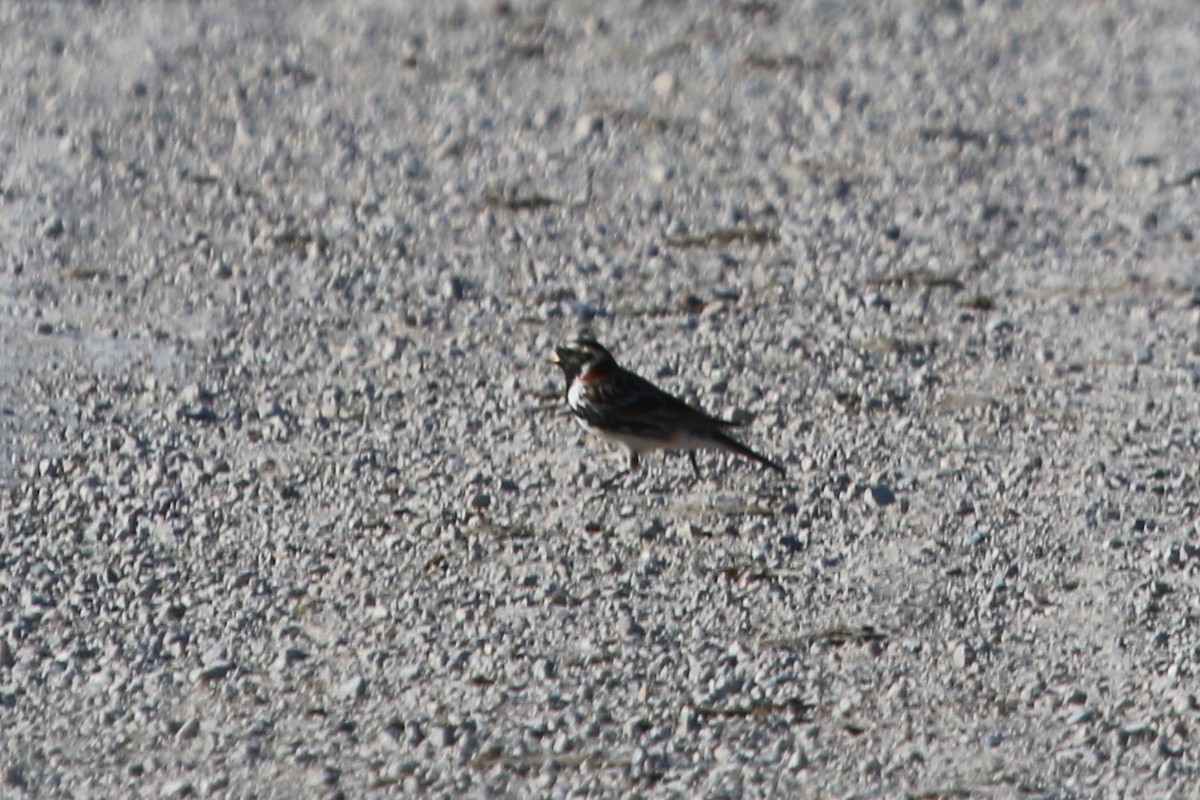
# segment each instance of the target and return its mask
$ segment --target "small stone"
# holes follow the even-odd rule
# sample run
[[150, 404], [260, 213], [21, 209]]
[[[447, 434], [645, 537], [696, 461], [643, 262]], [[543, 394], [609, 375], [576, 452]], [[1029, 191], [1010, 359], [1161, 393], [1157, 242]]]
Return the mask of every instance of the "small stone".
[[441, 725], [434, 729], [430, 735], [430, 741], [435, 747], [444, 748], [452, 746], [457, 740], [456, 732], [453, 726], [445, 725]]
[[162, 796], [169, 798], [188, 797], [195, 793], [195, 789], [192, 783], [185, 779], [177, 779], [164, 784], [162, 788]]
[[27, 780], [23, 766], [19, 764], [10, 764], [5, 767], [3, 780], [5, 785], [13, 788], [24, 789], [27, 785]]
[[592, 114], [588, 114], [579, 118], [574, 127], [574, 140], [576, 144], [583, 144], [590, 140], [594, 134], [603, 129], [603, 121], [601, 117]]
[[655, 518], [640, 527], [639, 535], [642, 539], [651, 540], [657, 538], [667, 531], [661, 519]]
[[804, 549], [804, 544], [795, 536], [790, 534], [780, 537], [779, 544], [789, 552], [794, 553]]
[[338, 783], [341, 777], [341, 771], [335, 767], [325, 766], [310, 773], [308, 782], [311, 787], [332, 786]]
[[338, 353], [338, 361], [343, 362], [350, 362], [360, 358], [362, 351], [362, 341], [357, 337], [351, 337], [344, 342], [341, 349]]
[[198, 383], [191, 383], [180, 391], [179, 399], [182, 404], [196, 404], [213, 399], [214, 394], [206, 389]]
[[664, 98], [669, 96], [674, 93], [677, 85], [676, 77], [671, 72], [665, 71], [660, 73], [653, 79], [652, 86], [656, 94]]
[[1163, 758], [1172, 759], [1180, 758], [1184, 755], [1186, 750], [1184, 742], [1169, 736], [1160, 736], [1157, 740], [1156, 750], [1159, 756]]
[[886, 484], [880, 483], [871, 486], [868, 491], [868, 495], [872, 503], [878, 507], [885, 507], [894, 503], [896, 498], [892, 490]]
[[180, 406], [177, 412], [177, 416], [182, 419], [208, 424], [217, 422], [220, 418], [210, 406], [203, 404], [185, 404]]
[[214, 278], [220, 280], [227, 280], [233, 276], [233, 271], [229, 264], [223, 260], [219, 260], [212, 266], [210, 274]]
[[584, 34], [588, 37], [593, 37], [604, 34], [609, 28], [608, 24], [603, 18], [595, 16], [590, 16], [584, 20], [583, 27]]
[[306, 660], [309, 656], [309, 652], [301, 648], [292, 646], [285, 648], [279, 653], [278, 659], [281, 665], [288, 665]]
[[218, 643], [208, 648], [201, 656], [201, 662], [206, 665], [214, 664], [220, 662], [228, 661], [228, 649], [224, 644]]
[[46, 336], [53, 334], [54, 330], [53, 325], [48, 322], [42, 322], [37, 324], [35, 329], [38, 334]]
[[0, 638], [0, 668], [13, 668], [16, 664], [16, 659], [7, 638]]
[[448, 276], [441, 284], [441, 293], [444, 299], [458, 301], [462, 300], [465, 292], [465, 284], [461, 277], [455, 276]]
[[231, 662], [227, 661], [219, 661], [208, 665], [198, 670], [194, 674], [194, 678], [203, 681], [212, 681], [222, 679], [232, 671], [235, 665]]
[[635, 519], [624, 519], [617, 523], [614, 529], [615, 535], [621, 538], [630, 538], [637, 537], [640, 533], [642, 528], [640, 522]]
[[65, 230], [65, 226], [61, 217], [55, 216], [45, 222], [42, 229], [42, 234], [45, 238], [52, 239], [56, 239], [62, 235]]
[[219, 773], [203, 783], [204, 795], [211, 795], [227, 789], [230, 784], [230, 776], [226, 773]]
[[989, 334], [1005, 333], [1009, 333], [1013, 331], [1014, 327], [1014, 323], [1009, 319], [1001, 317], [997, 317], [989, 322], [987, 326], [987, 330]]
[[196, 737], [200, 730], [200, 725], [198, 719], [192, 718], [182, 725], [176, 733], [174, 738], [180, 742], [192, 739]]
[[964, 642], [960, 642], [954, 649], [952, 653], [952, 663], [955, 668], [959, 669], [963, 669], [974, 663], [975, 659], [975, 653], [973, 649], [970, 645]]
[[488, 508], [491, 502], [491, 498], [489, 494], [485, 492], [477, 492], [472, 498], [470, 502], [471, 509], [480, 510]]
[[337, 694], [344, 699], [355, 700], [363, 698], [366, 694], [367, 684], [365, 679], [359, 675], [355, 675], [345, 681], [338, 687]]
[[382, 342], [378, 349], [379, 357], [384, 361], [395, 361], [400, 357], [411, 342], [407, 337], [390, 337]]

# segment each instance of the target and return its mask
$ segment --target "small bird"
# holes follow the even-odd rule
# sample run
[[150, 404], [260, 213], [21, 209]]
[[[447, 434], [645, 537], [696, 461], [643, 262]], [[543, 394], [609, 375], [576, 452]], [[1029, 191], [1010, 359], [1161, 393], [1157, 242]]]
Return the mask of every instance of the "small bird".
[[619, 366], [610, 352], [592, 338], [582, 337], [557, 345], [550, 361], [562, 370], [566, 380], [566, 401], [571, 411], [585, 428], [607, 440], [624, 445], [630, 453], [628, 468], [610, 479], [609, 483], [639, 468], [641, 454], [656, 449], [683, 450], [687, 452], [697, 479], [700, 474], [694, 451], [698, 449], [725, 450], [754, 460], [782, 475], [787, 475], [784, 467], [749, 448], [724, 432], [740, 423], [713, 417], [658, 388], [645, 379]]

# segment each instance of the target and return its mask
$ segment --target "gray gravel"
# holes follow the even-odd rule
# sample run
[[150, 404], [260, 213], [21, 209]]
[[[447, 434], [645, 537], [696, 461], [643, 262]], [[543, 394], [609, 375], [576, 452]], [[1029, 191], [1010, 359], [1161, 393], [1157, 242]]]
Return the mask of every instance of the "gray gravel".
[[[1188, 797], [1199, 781], [1197, 421], [1200, 417], [1200, 22], [1193, 1], [1019, 2], [250, 3], [3, 3], [0, 12], [0, 702], [0, 795], [16, 797], [539, 796]], [[546, 361], [554, 341], [590, 328], [628, 365], [717, 413], [752, 417], [745, 440], [790, 467], [785, 481], [728, 456], [704, 455], [699, 483], [682, 457], [652, 457], [643, 481], [599, 489], [623, 460], [562, 415], [560, 375]]]

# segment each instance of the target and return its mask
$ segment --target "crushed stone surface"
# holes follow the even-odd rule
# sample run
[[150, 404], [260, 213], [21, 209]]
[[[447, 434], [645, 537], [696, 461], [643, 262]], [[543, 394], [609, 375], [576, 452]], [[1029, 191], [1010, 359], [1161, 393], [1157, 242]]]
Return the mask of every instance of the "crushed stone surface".
[[[1200, 778], [1198, 448], [1200, 412], [1200, 25], [1191, 0], [1084, 2], [675, 2], [253, 3], [12, 3], [0, 7], [0, 591], [0, 795], [15, 797], [1191, 797]], [[701, 480], [680, 455], [648, 456], [642, 478], [602, 487], [624, 459], [564, 415], [562, 376], [546, 361], [555, 342], [591, 330], [631, 369], [714, 413], [750, 420], [739, 437], [789, 468], [786, 479], [727, 454], [701, 454]]]

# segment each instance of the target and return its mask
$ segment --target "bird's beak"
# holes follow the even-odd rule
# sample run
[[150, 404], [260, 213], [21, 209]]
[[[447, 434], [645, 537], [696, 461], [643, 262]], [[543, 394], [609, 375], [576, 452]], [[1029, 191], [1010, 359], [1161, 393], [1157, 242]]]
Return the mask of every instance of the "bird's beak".
[[548, 357], [548, 362], [552, 364], [560, 364], [560, 359], [558, 354], [556, 350]]

